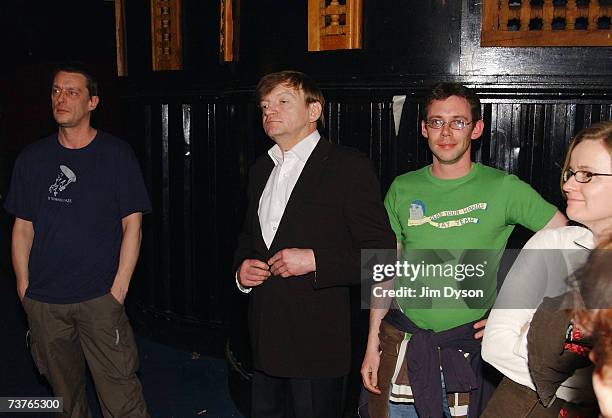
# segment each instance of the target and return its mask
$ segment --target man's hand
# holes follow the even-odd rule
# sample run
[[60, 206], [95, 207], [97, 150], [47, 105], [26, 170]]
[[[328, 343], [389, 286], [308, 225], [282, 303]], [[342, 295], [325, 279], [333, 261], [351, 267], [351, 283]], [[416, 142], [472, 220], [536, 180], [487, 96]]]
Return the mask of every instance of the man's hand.
[[270, 271], [275, 275], [285, 278], [295, 276], [303, 275], [311, 272], [316, 271], [316, 263], [314, 253], [312, 249], [306, 249], [290, 248], [288, 249], [284, 249], [278, 252], [268, 260], [268, 265], [270, 265]]
[[476, 339], [480, 339], [482, 338], [484, 333], [484, 329], [486, 325], [487, 320], [486, 318], [481, 320], [474, 324], [473, 328], [479, 330], [475, 333], [474, 338]]
[[20, 282], [18, 280], [17, 285], [17, 290], [18, 296], [21, 302], [23, 302], [28, 285], [27, 281], [26, 283]]
[[245, 259], [241, 264], [238, 271], [238, 279], [241, 285], [245, 287], [253, 287], [261, 285], [266, 280], [270, 277], [271, 273], [270, 273], [268, 264], [256, 259]]
[[380, 360], [380, 353], [376, 351], [367, 350], [362, 364], [361, 371], [362, 380], [365, 388], [371, 392], [377, 394], [382, 394], [378, 387], [377, 376]]
[[117, 302], [123, 305], [128, 291], [130, 282], [139, 256], [142, 233], [141, 229], [142, 217], [142, 212], [134, 212], [122, 218], [121, 220], [123, 236], [122, 237], [119, 258], [119, 264], [110, 292]]
[[127, 294], [127, 289], [120, 288], [117, 284], [113, 284], [110, 291], [111, 295], [115, 298], [116, 301], [123, 305]]

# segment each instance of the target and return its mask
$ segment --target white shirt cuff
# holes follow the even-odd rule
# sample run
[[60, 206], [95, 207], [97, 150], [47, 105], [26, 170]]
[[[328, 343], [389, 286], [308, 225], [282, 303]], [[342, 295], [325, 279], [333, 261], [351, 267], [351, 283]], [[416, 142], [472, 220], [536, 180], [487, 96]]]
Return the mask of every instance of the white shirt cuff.
[[235, 276], [236, 285], [241, 292], [247, 294], [251, 292], [252, 290], [252, 288], [247, 288], [241, 285], [238, 279], [238, 271], [236, 271]]

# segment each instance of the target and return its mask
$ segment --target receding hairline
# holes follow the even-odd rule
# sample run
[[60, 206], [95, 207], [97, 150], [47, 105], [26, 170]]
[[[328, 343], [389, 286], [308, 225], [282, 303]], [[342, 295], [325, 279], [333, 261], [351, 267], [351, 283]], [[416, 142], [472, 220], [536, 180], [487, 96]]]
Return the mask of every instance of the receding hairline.
[[262, 96], [260, 97], [259, 101], [264, 101], [264, 97], [265, 97], [271, 94], [275, 89], [279, 87], [283, 87], [287, 90], [297, 93], [302, 92], [303, 96], [304, 94], [304, 89], [300, 86], [295, 86], [287, 82], [285, 83], [280, 83], [271, 88], [269, 91], [263, 92]]
[[301, 90], [304, 92], [307, 102], [318, 101], [323, 103], [324, 99], [323, 95], [320, 89], [312, 79], [306, 74], [298, 71], [288, 70], [266, 74], [258, 81], [256, 88], [256, 94], [258, 98], [268, 94], [274, 89], [281, 85], [297, 90]]
[[69, 74], [73, 74], [81, 76], [83, 78], [85, 87], [87, 90], [87, 83], [88, 81], [86, 76], [81, 73], [77, 72], [66, 71], [60, 70], [55, 75], [53, 79], [52, 85], [55, 86], [57, 85], [56, 80], [59, 74], [62, 73]]

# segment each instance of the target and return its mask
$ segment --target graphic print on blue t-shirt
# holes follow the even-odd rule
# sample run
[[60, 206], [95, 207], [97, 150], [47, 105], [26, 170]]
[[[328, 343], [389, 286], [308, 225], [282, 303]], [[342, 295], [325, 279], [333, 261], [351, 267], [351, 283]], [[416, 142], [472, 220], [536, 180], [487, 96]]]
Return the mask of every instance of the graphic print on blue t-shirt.
[[462, 226], [468, 224], [476, 224], [480, 222], [480, 218], [473, 216], [466, 216], [456, 219], [452, 219], [438, 222], [439, 218], [455, 217], [464, 215], [479, 210], [487, 210], [488, 204], [484, 202], [475, 203], [459, 209], [447, 210], [440, 211], [430, 216], [426, 216], [426, 204], [421, 200], [415, 200], [411, 202], [409, 210], [409, 218], [407, 222], [407, 226], [412, 227], [427, 224], [439, 229], [444, 229]]
[[59, 167], [60, 171], [56, 178], [54, 183], [49, 187], [49, 194], [54, 196], [49, 196], [48, 200], [67, 203], [72, 203], [72, 199], [68, 198], [57, 198], [58, 194], [64, 191], [71, 183], [75, 183], [77, 181], [77, 177], [73, 170], [65, 165], [60, 165]]

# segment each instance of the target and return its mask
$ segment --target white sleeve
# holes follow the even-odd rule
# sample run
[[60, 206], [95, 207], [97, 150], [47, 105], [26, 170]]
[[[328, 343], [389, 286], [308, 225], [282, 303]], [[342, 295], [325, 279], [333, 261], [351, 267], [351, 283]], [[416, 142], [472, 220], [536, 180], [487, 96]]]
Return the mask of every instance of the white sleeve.
[[241, 292], [247, 294], [251, 292], [252, 290], [252, 288], [247, 288], [241, 285], [238, 279], [238, 271], [236, 271], [235, 276], [235, 281], [238, 288]]
[[[527, 336], [529, 332], [530, 325], [521, 329], [518, 337], [513, 348], [513, 353], [522, 358], [528, 359], [528, 348], [527, 344], [528, 344]], [[535, 313], [535, 309], [530, 315], [529, 322], [530, 323]]]
[[484, 332], [482, 344], [482, 358], [511, 380], [535, 390], [529, 371], [527, 357], [527, 336], [528, 326], [522, 331], [523, 327], [530, 322], [538, 306], [543, 299], [546, 288], [548, 269], [546, 257], [542, 257], [543, 253], [536, 250], [547, 247], [550, 241], [548, 232], [540, 231], [531, 238], [520, 253], [505, 279], [494, 307], [491, 311]]
[[482, 344], [482, 358], [511, 380], [535, 390], [535, 387], [530, 376], [527, 359], [527, 341], [526, 336], [527, 332], [521, 333], [521, 329], [525, 323], [530, 322], [536, 309], [493, 309], [490, 314], [485, 329]]

